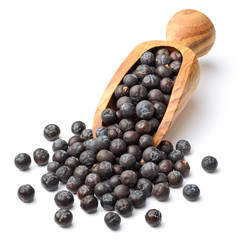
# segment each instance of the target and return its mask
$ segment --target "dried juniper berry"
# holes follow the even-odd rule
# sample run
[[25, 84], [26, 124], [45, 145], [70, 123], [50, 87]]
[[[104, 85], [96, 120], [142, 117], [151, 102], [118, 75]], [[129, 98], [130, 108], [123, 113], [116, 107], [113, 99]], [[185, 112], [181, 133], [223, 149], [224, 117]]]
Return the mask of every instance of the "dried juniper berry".
[[202, 159], [202, 164], [201, 162], [202, 167], [206, 172], [211, 173], [215, 171], [218, 165], [218, 163], [217, 159], [211, 156], [206, 156], [206, 157]]
[[68, 179], [73, 175], [73, 172], [71, 168], [67, 166], [61, 166], [61, 167], [57, 169], [56, 174], [59, 179], [60, 182], [64, 184], [67, 183]]
[[158, 89], [153, 89], [149, 91], [148, 96], [147, 98], [149, 99], [147, 100], [153, 103], [158, 102], [162, 102], [164, 101], [164, 97], [162, 92]]
[[127, 149], [127, 153], [133, 154], [135, 157], [137, 161], [141, 160], [142, 154], [142, 152], [139, 146], [137, 145], [129, 145]]
[[101, 118], [104, 124], [108, 125], [113, 124], [117, 121], [117, 117], [115, 112], [116, 111], [110, 108], [106, 108], [108, 109], [103, 110], [101, 114]]
[[79, 162], [77, 158], [73, 156], [72, 156], [68, 158], [67, 158], [64, 164], [64, 165], [69, 167], [74, 171], [76, 167], [78, 167], [80, 163]]
[[173, 61], [177, 61], [175, 60], [181, 61], [182, 60], [182, 56], [180, 52], [176, 50], [170, 53], [170, 59]]
[[158, 165], [158, 172], [161, 173], [167, 174], [173, 170], [173, 164], [170, 160], [166, 159], [164, 160], [162, 160]]
[[186, 140], [179, 140], [176, 144], [176, 149], [180, 150], [182, 153], [186, 154], [190, 152], [191, 148], [191, 147], [190, 143]]
[[98, 137], [104, 135], [108, 135], [107, 132], [108, 132], [107, 128], [108, 127], [103, 126], [99, 127], [96, 131], [96, 137]]
[[113, 194], [111, 193], [106, 193], [104, 194], [103, 194], [100, 200], [100, 203], [104, 210], [109, 211], [110, 211], [114, 210], [115, 206], [115, 204], [117, 200]]
[[137, 182], [137, 175], [134, 171], [130, 170], [126, 170], [122, 172], [120, 176], [120, 181], [125, 185], [130, 187], [134, 186]]
[[90, 170], [87, 166], [83, 165], [81, 165], [77, 166], [74, 170], [73, 175], [80, 178], [83, 182], [84, 181], [86, 177], [90, 172]]
[[162, 152], [158, 149], [154, 147], [151, 146], [151, 147], [146, 148], [143, 152], [142, 158], [143, 158], [145, 162], [152, 162], [156, 164], [159, 164], [162, 159], [163, 161], [163, 156]]
[[160, 124], [160, 123], [157, 119], [153, 117], [154, 118], [152, 118], [149, 120], [148, 120], [151, 124], [151, 130], [150, 134], [154, 134], [157, 130]]
[[185, 198], [186, 199], [189, 201], [195, 201], [199, 198], [200, 192], [200, 190], [197, 185], [193, 184], [186, 184], [188, 185], [184, 186], [183, 191], [183, 195]]
[[29, 184], [25, 184], [25, 185], [20, 186], [18, 190], [17, 194], [20, 200], [26, 203], [32, 202], [34, 198], [35, 194], [35, 191], [33, 187]]
[[136, 68], [134, 72], [138, 79], [142, 80], [146, 75], [151, 74], [151, 72], [152, 72], [150, 67], [149, 66], [145, 64], [142, 64], [140, 65]]
[[177, 171], [174, 170], [172, 171], [167, 175], [169, 186], [174, 187], [172, 188], [177, 188], [181, 186], [183, 182], [183, 177], [181, 173]]
[[86, 196], [89, 195], [93, 195], [94, 193], [94, 192], [93, 188], [88, 186], [84, 184], [80, 186], [77, 191], [77, 195], [80, 200]]
[[85, 197], [81, 199], [80, 206], [85, 212], [89, 213], [93, 213], [97, 211], [98, 203], [98, 202], [97, 198], [93, 195], [89, 195], [85, 196]]
[[157, 102], [153, 104], [154, 108], [154, 117], [159, 120], [161, 120], [163, 117], [166, 111], [166, 106], [161, 102]]
[[171, 63], [171, 60], [169, 56], [165, 54], [162, 54], [158, 55], [155, 59], [155, 66], [158, 67], [160, 65], [166, 65]]
[[177, 75], [181, 67], [181, 63], [182, 65], [181, 61], [176, 60], [172, 62], [171, 61], [170, 67], [172, 68], [173, 72], [173, 73]]
[[166, 174], [162, 173], [158, 173], [158, 174], [154, 180], [153, 181], [154, 186], [155, 185], [159, 183], [163, 183], [168, 184], [168, 182]]
[[81, 164], [87, 166], [89, 168], [93, 167], [92, 166], [96, 161], [96, 155], [93, 151], [89, 150], [85, 150], [87, 151], [82, 152], [79, 157], [79, 160]]
[[175, 163], [179, 160], [184, 158], [184, 154], [180, 151], [176, 149], [175, 149], [169, 153], [167, 158], [170, 160], [174, 163]]
[[117, 137], [113, 139], [120, 138], [122, 138], [123, 134], [122, 130], [119, 125], [120, 124], [114, 124], [112, 125], [111, 125], [107, 127], [108, 129], [108, 131], [113, 129], [114, 130], [117, 132]]
[[179, 160], [174, 164], [174, 168], [175, 170], [180, 172], [183, 176], [184, 177], [188, 176], [190, 172], [190, 167], [189, 163], [185, 160]]
[[140, 135], [137, 131], [129, 130], [131, 131], [126, 131], [123, 135], [123, 139], [128, 145], [137, 144], [139, 140]]
[[61, 139], [56, 139], [52, 144], [52, 150], [54, 151], [58, 150], [62, 150], [66, 151], [68, 147], [68, 144], [65, 140]]
[[158, 147], [159, 149], [167, 154], [169, 154], [172, 150], [173, 152], [173, 145], [170, 141], [164, 140], [163, 140]]
[[133, 130], [135, 126], [135, 124], [133, 120], [124, 118], [119, 122], [119, 125], [120, 129], [124, 132], [126, 131]]
[[85, 128], [86, 130], [86, 126], [84, 122], [80, 121], [76, 121], [72, 124], [71, 129], [72, 133], [76, 135], [80, 135]]
[[33, 154], [33, 158], [37, 165], [42, 166], [47, 165], [49, 160], [49, 154], [47, 150], [46, 152], [46, 150], [42, 148], [39, 148], [35, 150]]
[[15, 166], [19, 169], [23, 171], [27, 170], [27, 168], [28, 170], [31, 164], [31, 159], [29, 155], [25, 153], [21, 153], [17, 155], [14, 160]]
[[59, 208], [63, 208], [68, 209], [72, 207], [74, 202], [74, 197], [72, 193], [68, 191], [64, 190], [60, 190], [62, 191], [57, 192], [54, 198], [55, 203]]
[[139, 102], [136, 107], [136, 114], [140, 119], [144, 119], [146, 120], [151, 119], [154, 113], [154, 109], [153, 105], [150, 101], [144, 100], [140, 102]]
[[162, 216], [161, 212], [155, 209], [151, 209], [146, 213], [145, 218], [146, 222], [151, 226], [154, 227], [158, 226], [161, 222], [162, 220]]
[[100, 199], [105, 193], [109, 193], [112, 192], [112, 188], [111, 187], [108, 183], [109, 182], [105, 181], [103, 182], [99, 182], [94, 188], [94, 192], [97, 197], [98, 198]]
[[130, 199], [128, 198], [124, 198], [117, 200], [117, 201], [115, 205], [115, 207], [118, 213], [123, 216], [126, 217], [130, 216], [132, 214], [133, 210], [133, 205]]
[[110, 138], [108, 136], [104, 135], [102, 136], [100, 136], [95, 139], [96, 143], [96, 145], [95, 145], [98, 151], [97, 152], [103, 149], [109, 149], [110, 143]]
[[107, 132], [107, 134], [110, 139], [110, 140], [114, 140], [114, 139], [118, 138], [118, 134], [116, 130], [112, 128], [113, 129], [108, 129]]
[[81, 134], [80, 137], [82, 140], [83, 141], [85, 141], [93, 138], [93, 136], [92, 129], [84, 129]]
[[164, 54], [168, 56], [170, 55], [170, 51], [168, 49], [164, 48], [159, 48], [156, 53], [155, 55], [158, 56]]
[[119, 227], [121, 222], [121, 218], [120, 217], [117, 213], [113, 212], [108, 212], [104, 217], [104, 221], [105, 223], [108, 227], [109, 228], [113, 230], [117, 230]]
[[73, 193], [76, 193], [79, 187], [83, 184], [82, 180], [78, 177], [74, 176], [70, 176], [68, 180], [67, 179], [66, 188]]
[[108, 179], [114, 174], [114, 170], [112, 164], [110, 162], [106, 161], [103, 161], [98, 164], [97, 172], [102, 179]]
[[58, 176], [54, 173], [53, 172], [49, 172], [47, 173], [43, 175], [42, 175], [41, 179], [41, 183], [44, 188], [49, 191], [53, 191], [57, 190], [59, 184], [59, 180]]
[[69, 155], [66, 151], [62, 150], [57, 150], [53, 153], [52, 160], [57, 162], [61, 164], [64, 164], [66, 160], [69, 156]]
[[144, 206], [146, 202], [146, 197], [144, 193], [140, 190], [136, 190], [132, 191], [129, 195], [129, 199], [133, 202], [132, 203], [135, 208], [140, 208]]
[[137, 122], [135, 126], [136, 131], [141, 134], [146, 134], [150, 133], [151, 129], [151, 123], [146, 120], [141, 120]]
[[49, 141], [53, 141], [57, 139], [59, 137], [60, 133], [60, 128], [55, 124], [51, 124], [47, 125], [44, 129], [43, 134], [45, 138]]
[[147, 178], [152, 180], [153, 179], [157, 176], [158, 172], [158, 167], [155, 163], [151, 162], [148, 162], [146, 163], [141, 167], [140, 172], [142, 177]]
[[163, 94], [164, 99], [163, 103], [164, 101], [165, 106], [168, 106], [170, 100], [170, 96], [172, 95], [168, 94]]
[[111, 187], [113, 189], [117, 186], [121, 184], [120, 177], [120, 175], [118, 174], [116, 174], [112, 176], [108, 181], [108, 183]]
[[147, 89], [142, 85], [134, 85], [130, 90], [129, 95], [133, 102], [138, 102], [143, 100], [147, 98], [147, 93], [148, 95]]
[[145, 178], [142, 178], [138, 179], [138, 181], [136, 187], [137, 190], [141, 190], [144, 194], [147, 197], [151, 196], [153, 184], [152, 183], [149, 179]]
[[68, 227], [72, 224], [73, 218], [72, 212], [70, 210], [66, 209], [59, 209], [55, 214], [54, 218], [56, 223], [62, 227]]
[[113, 153], [108, 150], [104, 149], [101, 150], [97, 153], [96, 158], [98, 162], [107, 161], [111, 163], [114, 163], [115, 161], [115, 157]]
[[126, 154], [121, 155], [119, 162], [119, 163], [122, 168], [122, 169], [127, 170], [134, 170], [136, 163], [136, 159], [134, 155], [129, 153], [124, 153]]
[[118, 139], [113, 139], [115, 140], [111, 141], [110, 146], [110, 150], [113, 154], [117, 155], [121, 155], [125, 153], [126, 153], [127, 149], [127, 145], [125, 141], [123, 139], [117, 138]]
[[170, 66], [166, 65], [165, 66], [163, 65], [159, 65], [156, 69], [156, 75], [162, 79], [163, 78], [168, 77], [172, 77], [173, 73], [172, 67], [171, 69]]
[[127, 96], [129, 95], [129, 89], [126, 85], [122, 84], [120, 84], [116, 89], [114, 93], [115, 96], [118, 100], [120, 97]]
[[61, 166], [61, 164], [55, 161], [50, 162], [47, 166], [47, 172], [51, 172], [55, 173], [57, 169]]
[[135, 105], [132, 103], [125, 103], [121, 105], [120, 110], [121, 116], [124, 118], [130, 118], [134, 116], [135, 114]]
[[75, 143], [68, 147], [67, 152], [70, 156], [79, 157], [82, 152], [85, 151], [85, 147], [83, 143], [81, 142], [75, 142]]
[[170, 192], [170, 190], [168, 184], [163, 183], [159, 183], [155, 185], [152, 190], [152, 196], [154, 196], [157, 200], [162, 201], [166, 201], [168, 199]]
[[85, 184], [90, 187], [93, 188], [100, 182], [101, 182], [101, 178], [98, 174], [94, 173], [91, 173], [87, 175], [85, 179]]
[[[76, 142], [83, 142], [84, 141], [80, 136], [76, 135], [74, 136], [73, 136], [68, 140], [68, 144], [67, 149], [68, 147], [69, 146], [70, 146]], [[61, 149], [66, 151], [68, 149], [64, 150], [66, 149]]]
[[148, 74], [150, 75], [145, 76], [142, 81], [142, 85], [148, 90], [154, 89], [159, 87], [160, 82], [160, 78], [157, 76], [153, 74]]
[[116, 103], [117, 109], [120, 109], [121, 106], [126, 103], [133, 103], [132, 99], [128, 96], [124, 96], [120, 98], [119, 98]]
[[137, 84], [138, 84], [138, 79], [136, 75], [134, 74], [126, 74], [124, 78], [123, 77], [123, 82], [126, 86], [131, 87]]
[[129, 187], [123, 184], [119, 184], [121, 185], [116, 186], [113, 191], [114, 196], [118, 199], [127, 198], [129, 196], [130, 192]]
[[140, 59], [141, 64], [152, 65], [154, 63], [155, 59], [155, 57], [153, 53], [149, 51], [144, 52], [141, 56]]
[[174, 83], [171, 78], [167, 77], [163, 78], [160, 82], [160, 87], [161, 91], [165, 94], [171, 94], [174, 84]]

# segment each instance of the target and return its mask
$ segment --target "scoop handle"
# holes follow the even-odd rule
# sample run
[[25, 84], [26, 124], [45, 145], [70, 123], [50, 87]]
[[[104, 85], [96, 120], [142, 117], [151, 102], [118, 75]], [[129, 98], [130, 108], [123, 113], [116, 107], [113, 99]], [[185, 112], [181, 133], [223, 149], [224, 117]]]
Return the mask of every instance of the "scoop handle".
[[205, 15], [199, 11], [190, 9], [186, 9], [181, 11], [177, 13], [172, 17], [168, 23], [166, 31], [166, 39], [169, 41], [181, 44], [191, 49], [195, 53], [197, 58], [202, 56], [209, 52], [213, 45], [215, 41], [215, 29], [213, 24], [209, 18]]

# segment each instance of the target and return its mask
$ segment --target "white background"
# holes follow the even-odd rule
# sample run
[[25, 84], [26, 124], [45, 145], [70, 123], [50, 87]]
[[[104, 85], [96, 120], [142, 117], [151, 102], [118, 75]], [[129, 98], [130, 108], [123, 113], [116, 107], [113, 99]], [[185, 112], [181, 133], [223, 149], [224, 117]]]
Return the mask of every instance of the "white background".
[[[245, 136], [246, 131], [245, 104], [246, 97], [245, 56], [245, 45], [246, 39], [245, 28], [246, 16], [243, 1], [181, 1], [134, 0], [114, 1], [68, 1], [58, 0], [26, 1], [0, 0], [0, 125], [1, 167], [0, 182], [1, 190], [0, 239], [82, 239], [89, 237], [95, 239], [191, 239], [245, 239], [245, 161]], [[148, 199], [145, 208], [134, 211], [131, 217], [122, 219], [121, 228], [116, 233], [107, 228], [103, 221], [105, 212], [100, 206], [97, 213], [89, 215], [80, 209], [77, 197], [73, 208], [74, 221], [71, 228], [61, 228], [52, 220], [57, 208], [53, 200], [55, 193], [44, 190], [40, 183], [40, 176], [46, 172], [46, 167], [39, 167], [32, 162], [30, 170], [21, 173], [14, 165], [14, 157], [22, 151], [31, 155], [36, 148], [43, 147], [52, 155], [51, 144], [43, 138], [43, 128], [50, 123], [55, 123], [61, 127], [61, 137], [67, 140], [72, 136], [70, 129], [72, 123], [77, 120], [83, 120], [91, 128], [95, 110], [100, 97], [109, 80], [123, 60], [136, 45], [147, 40], [165, 40], [165, 31], [168, 20], [177, 12], [187, 8], [196, 9], [206, 14], [214, 23], [217, 33], [216, 43], [210, 52], [199, 60], [201, 71], [200, 83], [190, 102], [166, 137], [175, 144], [181, 138], [189, 140], [192, 146], [192, 151], [186, 158], [191, 166], [191, 175], [185, 179], [184, 184], [195, 183], [200, 187], [201, 196], [199, 201], [192, 203], [185, 200], [182, 195], [182, 189], [171, 189], [170, 199], [166, 202], [159, 202], [152, 198]], [[35, 202], [28, 204], [22, 203], [17, 196], [18, 186], [29, 182], [36, 190]], [[160, 227], [152, 228], [145, 223], [144, 216], [149, 208], [157, 208], [162, 212], [163, 221]], [[219, 164], [217, 173], [207, 174], [201, 167], [201, 159], [207, 155], [214, 155], [218, 160]]]

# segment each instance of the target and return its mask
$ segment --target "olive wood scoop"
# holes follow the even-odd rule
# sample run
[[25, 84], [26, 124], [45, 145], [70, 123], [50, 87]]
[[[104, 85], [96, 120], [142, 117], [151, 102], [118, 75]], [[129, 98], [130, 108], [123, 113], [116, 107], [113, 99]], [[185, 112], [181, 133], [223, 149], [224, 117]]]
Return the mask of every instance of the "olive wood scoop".
[[186, 105], [191, 97], [199, 82], [200, 74], [199, 64], [197, 58], [206, 54], [213, 46], [215, 39], [215, 29], [213, 24], [207, 16], [200, 12], [195, 10], [186, 9], [175, 14], [168, 23], [166, 31], [166, 35], [167, 41], [156, 40], [143, 42], [134, 48], [117, 70], [110, 81], [101, 98], [98, 105], [94, 116], [93, 127], [93, 133], [94, 137], [97, 129], [103, 125], [101, 118], [101, 114], [104, 109], [109, 108], [116, 109], [116, 100], [114, 97], [114, 92], [117, 87], [122, 81], [123, 78], [140, 58], [143, 53], [147, 51], [164, 47], [170, 50], [179, 50], [182, 55], [183, 60], [172, 91], [166, 111], [160, 123], [159, 127], [153, 136], [154, 146], [157, 147], [163, 139], [168, 130], [173, 124], [175, 120], [179, 115]]

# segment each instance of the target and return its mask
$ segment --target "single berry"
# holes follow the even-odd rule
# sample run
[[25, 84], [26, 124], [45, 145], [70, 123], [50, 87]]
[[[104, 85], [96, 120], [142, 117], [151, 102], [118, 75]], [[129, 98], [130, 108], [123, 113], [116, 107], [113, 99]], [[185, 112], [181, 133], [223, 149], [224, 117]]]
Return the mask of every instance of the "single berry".
[[60, 209], [55, 213], [55, 217], [54, 218], [56, 223], [62, 227], [69, 227], [71, 224], [73, 220], [73, 216], [70, 210], [64, 209]]
[[77, 121], [73, 123], [71, 127], [72, 134], [73, 133], [76, 135], [80, 135], [85, 128], [86, 130], [86, 126], [84, 122], [80, 121]]
[[190, 153], [191, 147], [190, 143], [186, 140], [179, 140], [176, 145], [176, 149], [181, 151], [182, 153], [187, 154], [189, 151]]
[[38, 164], [36, 165], [43, 166], [45, 165], [48, 164], [49, 158], [49, 154], [45, 149], [39, 148], [35, 150], [33, 154], [33, 157], [34, 161]]
[[88, 213], [93, 213], [97, 211], [98, 203], [98, 202], [97, 198], [93, 195], [89, 195], [85, 196], [85, 197], [81, 199], [80, 205], [83, 210]]
[[162, 220], [162, 216], [161, 212], [155, 209], [151, 209], [146, 213], [145, 218], [146, 222], [151, 226], [154, 227], [158, 226], [161, 222]]
[[104, 220], [106, 224], [110, 229], [114, 230], [118, 229], [121, 222], [121, 218], [120, 217], [117, 213], [113, 212], [109, 212], [105, 215]]
[[35, 191], [33, 187], [29, 184], [25, 184], [25, 185], [20, 186], [18, 190], [18, 196], [20, 200], [26, 203], [28, 203], [32, 201], [33, 201], [35, 195]]
[[173, 171], [175, 170], [171, 171], [167, 176], [169, 185], [170, 186], [174, 188], [177, 188], [181, 186], [183, 182], [183, 177], [181, 173], [177, 171]]
[[199, 198], [200, 192], [200, 190], [197, 185], [193, 184], [190, 184], [186, 185], [183, 189], [183, 196], [189, 201], [195, 201]]
[[205, 156], [207, 157], [203, 158], [202, 163], [202, 167], [206, 172], [211, 173], [215, 171], [218, 165], [218, 163], [217, 159], [211, 156]]
[[14, 160], [15, 166], [19, 169], [23, 171], [27, 170], [28, 169], [29, 169], [31, 163], [31, 159], [29, 155], [25, 153], [21, 153], [17, 155]]
[[127, 217], [127, 216], [131, 215], [131, 214], [133, 210], [133, 205], [130, 199], [128, 198], [124, 198], [117, 200], [117, 201], [115, 205], [115, 207], [118, 213], [123, 216]]
[[54, 200], [57, 206], [61, 208], [65, 208], [67, 209], [72, 207], [74, 202], [74, 197], [72, 193], [68, 191], [64, 190], [57, 192], [54, 198]]
[[57, 139], [59, 137], [60, 133], [60, 128], [55, 124], [51, 124], [47, 125], [44, 129], [43, 133], [45, 138], [49, 141], [53, 141]]

